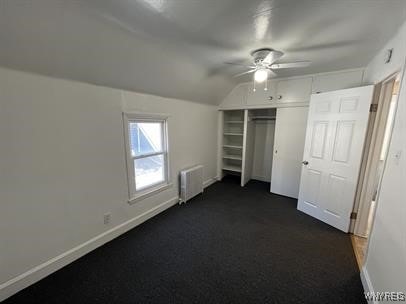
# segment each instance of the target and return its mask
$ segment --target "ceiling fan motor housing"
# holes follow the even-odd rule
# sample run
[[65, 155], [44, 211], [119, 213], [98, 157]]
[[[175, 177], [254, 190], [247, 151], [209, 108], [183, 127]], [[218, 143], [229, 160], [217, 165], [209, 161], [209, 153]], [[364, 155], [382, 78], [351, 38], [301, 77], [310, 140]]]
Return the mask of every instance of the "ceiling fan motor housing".
[[251, 52], [251, 56], [253, 57], [255, 63], [259, 63], [263, 61], [273, 49], [269, 48], [260, 48], [262, 49], [253, 50], [255, 51]]

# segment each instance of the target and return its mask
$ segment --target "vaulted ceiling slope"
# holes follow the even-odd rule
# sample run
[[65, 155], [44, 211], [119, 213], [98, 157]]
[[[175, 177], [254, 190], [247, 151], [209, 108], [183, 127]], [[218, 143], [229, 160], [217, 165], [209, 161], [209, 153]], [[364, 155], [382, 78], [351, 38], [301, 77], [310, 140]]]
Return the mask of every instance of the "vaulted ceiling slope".
[[313, 62], [308, 68], [277, 71], [279, 76], [289, 76], [365, 66], [373, 56], [395, 32], [406, 19], [406, 1], [401, 0], [194, 0], [36, 0], [0, 0], [0, 65], [11, 68], [117, 88], [206, 103], [218, 104], [237, 82], [246, 81], [250, 78], [232, 78], [234, 74], [244, 71], [241, 67], [228, 65], [223, 62], [249, 63], [249, 52], [257, 48], [270, 47], [286, 52], [280, 62], [309, 60]]

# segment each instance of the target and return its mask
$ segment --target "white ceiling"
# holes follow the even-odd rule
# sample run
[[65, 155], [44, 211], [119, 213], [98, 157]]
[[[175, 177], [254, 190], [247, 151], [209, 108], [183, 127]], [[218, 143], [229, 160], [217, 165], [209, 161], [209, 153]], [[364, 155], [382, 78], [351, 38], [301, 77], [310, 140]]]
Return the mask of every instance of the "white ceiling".
[[237, 82], [246, 81], [250, 78], [231, 78], [245, 69], [228, 65], [223, 62], [249, 63], [249, 51], [262, 47], [270, 47], [286, 52], [279, 62], [309, 60], [313, 63], [307, 68], [278, 71], [278, 76], [287, 76], [328, 71], [365, 66], [373, 56], [395, 32], [406, 19], [406, 0], [400, 0], [73, 0], [0, 0], [0, 65], [47, 75], [170, 97], [215, 104], [219, 102]]

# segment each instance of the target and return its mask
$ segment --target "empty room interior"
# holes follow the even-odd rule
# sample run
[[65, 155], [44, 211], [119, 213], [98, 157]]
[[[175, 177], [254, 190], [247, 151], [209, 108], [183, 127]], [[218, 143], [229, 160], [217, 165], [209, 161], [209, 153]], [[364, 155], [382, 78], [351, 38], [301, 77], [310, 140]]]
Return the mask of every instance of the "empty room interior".
[[385, 303], [406, 301], [406, 7], [406, 0], [24, 0], [0, 0], [0, 303], [24, 303]]

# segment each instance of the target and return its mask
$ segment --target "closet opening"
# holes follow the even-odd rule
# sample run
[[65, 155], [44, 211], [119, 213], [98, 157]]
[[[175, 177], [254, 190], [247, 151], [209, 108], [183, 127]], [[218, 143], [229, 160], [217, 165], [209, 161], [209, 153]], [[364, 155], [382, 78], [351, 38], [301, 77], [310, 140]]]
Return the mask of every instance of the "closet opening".
[[298, 198], [302, 165], [308, 110], [308, 106], [281, 106], [281, 107], [248, 109], [240, 110], [226, 110], [220, 111], [220, 120], [221, 118], [219, 137], [220, 172], [218, 173], [221, 180], [226, 175], [239, 175], [240, 186], [245, 186], [251, 179], [267, 183], [268, 192], [293, 198]]
[[222, 168], [221, 177], [230, 175], [239, 176], [241, 187], [251, 180], [256, 180], [268, 183], [271, 183], [273, 154], [274, 146], [273, 147], [275, 127], [276, 111], [275, 107], [266, 109], [238, 110], [228, 110], [222, 112], [222, 133], [220, 137], [222, 141], [221, 148], [221, 156]]
[[271, 183], [274, 142], [276, 112], [276, 108], [270, 109], [258, 109], [249, 111], [249, 118], [252, 124], [253, 134], [253, 148], [251, 154], [247, 154], [247, 161], [252, 163], [252, 167], [250, 179], [256, 180], [268, 183]]

